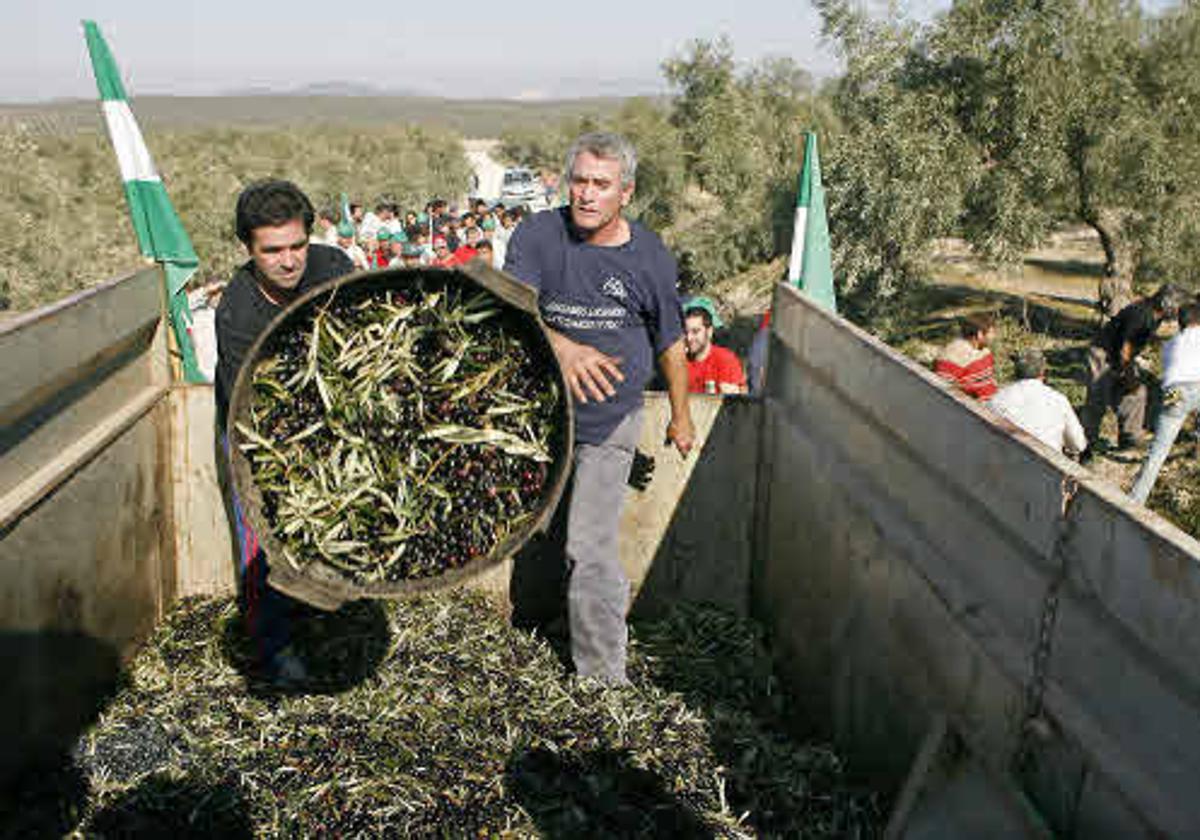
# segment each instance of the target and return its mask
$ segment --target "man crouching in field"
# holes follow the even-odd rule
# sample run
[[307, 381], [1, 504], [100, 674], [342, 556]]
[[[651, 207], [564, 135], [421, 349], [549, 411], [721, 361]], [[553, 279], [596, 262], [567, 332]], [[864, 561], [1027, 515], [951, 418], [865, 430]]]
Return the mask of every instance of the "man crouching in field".
[[[236, 232], [251, 258], [234, 272], [215, 315], [218, 356], [215, 381], [218, 427], [223, 446], [227, 448], [226, 424], [230, 397], [238, 372], [251, 345], [279, 312], [308, 289], [354, 270], [350, 259], [338, 248], [308, 242], [314, 219], [313, 207], [304, 193], [291, 182], [274, 180], [253, 183], [241, 193], [236, 206]], [[238, 547], [240, 582], [239, 602], [263, 677], [282, 682], [303, 682], [306, 669], [288, 646], [292, 600], [267, 585], [268, 569], [265, 554], [244, 518], [239, 501], [231, 489], [233, 515]]]

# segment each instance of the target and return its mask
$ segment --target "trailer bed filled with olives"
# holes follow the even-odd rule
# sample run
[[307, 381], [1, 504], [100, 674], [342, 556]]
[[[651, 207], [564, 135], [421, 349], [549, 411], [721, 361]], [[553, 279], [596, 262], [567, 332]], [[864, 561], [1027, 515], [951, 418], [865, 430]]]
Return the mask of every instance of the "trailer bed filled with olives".
[[310, 669], [311, 681], [285, 691], [246, 678], [250, 655], [232, 599], [190, 599], [173, 608], [129, 666], [128, 682], [79, 741], [60, 777], [45, 773], [12, 806], [14, 836], [51, 836], [77, 829], [83, 836], [492, 837], [870, 837], [879, 831], [884, 801], [850, 783], [842, 763], [828, 747], [789, 738], [789, 714], [759, 627], [712, 608], [688, 607], [631, 628], [630, 687], [610, 690], [569, 677], [547, 640], [511, 626], [489, 601], [461, 589], [399, 601], [358, 601], [334, 613], [306, 610], [297, 616], [292, 643]]

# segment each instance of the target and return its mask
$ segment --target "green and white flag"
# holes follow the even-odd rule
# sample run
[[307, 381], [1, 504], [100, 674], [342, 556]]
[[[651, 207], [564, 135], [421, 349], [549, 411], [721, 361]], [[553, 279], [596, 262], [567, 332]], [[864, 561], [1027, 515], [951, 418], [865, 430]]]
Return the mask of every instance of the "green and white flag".
[[206, 382], [198, 366], [191, 334], [192, 318], [184, 287], [198, 267], [198, 259], [191, 242], [166, 192], [129, 105], [127, 96], [114, 60], [95, 22], [83, 21], [85, 36], [109, 134], [119, 165], [131, 218], [142, 254], [161, 263], [164, 269], [169, 316], [181, 355], [184, 376], [187, 382]]
[[818, 303], [831, 311], [836, 312], [836, 297], [833, 277], [830, 238], [828, 231], [824, 192], [821, 177], [815, 132], [807, 132], [794, 221], [793, 241], [788, 274], [788, 281], [802, 290]]

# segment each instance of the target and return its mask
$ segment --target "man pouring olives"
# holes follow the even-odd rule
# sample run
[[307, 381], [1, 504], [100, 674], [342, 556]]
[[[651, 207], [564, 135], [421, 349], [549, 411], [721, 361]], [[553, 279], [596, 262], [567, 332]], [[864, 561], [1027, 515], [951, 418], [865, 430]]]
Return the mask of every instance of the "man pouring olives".
[[537, 290], [540, 312], [575, 404], [576, 447], [566, 521], [567, 607], [571, 657], [578, 675], [611, 685], [625, 684], [629, 583], [619, 563], [617, 534], [626, 482], [642, 426], [642, 392], [657, 365], [667, 385], [671, 414], [665, 437], [684, 457], [691, 451], [695, 435], [687, 397], [688, 379], [681, 304], [676, 290], [677, 265], [657, 235], [622, 214], [633, 197], [637, 160], [633, 146], [620, 135], [595, 131], [577, 138], [566, 157], [569, 205], [535, 214], [516, 227], [508, 246], [504, 269]]

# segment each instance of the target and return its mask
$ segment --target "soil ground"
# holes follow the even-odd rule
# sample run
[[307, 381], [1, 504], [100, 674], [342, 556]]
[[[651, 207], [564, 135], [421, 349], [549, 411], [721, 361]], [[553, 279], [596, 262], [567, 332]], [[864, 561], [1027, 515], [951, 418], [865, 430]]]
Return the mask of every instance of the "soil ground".
[[[1047, 382], [1067, 395], [1078, 413], [1086, 397], [1085, 377], [1087, 348], [1100, 324], [1096, 302], [1098, 281], [1102, 272], [1102, 253], [1095, 235], [1084, 229], [1069, 229], [1058, 234], [1044, 247], [1030, 253], [1015, 267], [991, 268], [981, 263], [960, 240], [945, 240], [937, 243], [928, 284], [912, 292], [903, 307], [903, 314], [886, 328], [871, 329], [883, 340], [920, 363], [931, 366], [940, 347], [954, 335], [960, 316], [986, 310], [998, 314], [997, 338], [993, 346], [1000, 384], [1012, 381], [1012, 355], [1032, 346], [1044, 351], [1048, 362]], [[1200, 536], [1200, 436], [1189, 424], [1176, 442], [1147, 506], [1194, 536]], [[769, 306], [771, 290], [787, 270], [783, 259], [755, 268], [708, 291], [728, 316], [729, 328], [717, 339], [744, 353], [762, 312]], [[1110, 412], [1102, 425], [1097, 457], [1087, 467], [1122, 490], [1130, 489], [1147, 448], [1115, 451], [1116, 417]], [[1159, 345], [1153, 345], [1143, 355], [1151, 372], [1151, 402], [1147, 431], [1152, 430], [1158, 399]], [[1173, 324], [1159, 335], [1164, 340], [1174, 330]]]

